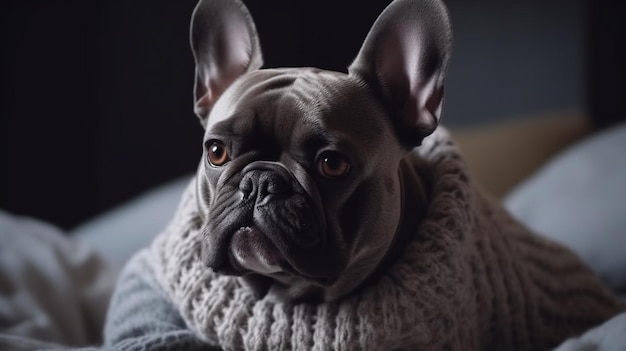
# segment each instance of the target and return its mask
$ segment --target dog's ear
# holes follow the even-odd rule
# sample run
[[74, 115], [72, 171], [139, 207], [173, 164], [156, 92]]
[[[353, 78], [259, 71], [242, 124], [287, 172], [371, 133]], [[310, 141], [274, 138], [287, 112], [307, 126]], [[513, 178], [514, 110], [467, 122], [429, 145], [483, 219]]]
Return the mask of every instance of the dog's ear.
[[362, 80], [378, 93], [393, 113], [393, 121], [400, 137], [407, 147], [412, 147], [420, 144], [423, 138], [432, 133], [438, 125], [442, 110], [444, 77], [451, 52], [452, 40], [452, 31], [447, 11], [441, 0], [394, 0], [377, 19], [366, 38], [356, 58], [349, 68], [350, 74]]
[[217, 100], [221, 95], [237, 78], [246, 73], [261, 67], [263, 62], [262, 55], [254, 23], [245, 5], [240, 0], [200, 0], [195, 9], [192, 16], [190, 34], [191, 45], [196, 65], [196, 72], [194, 92], [196, 114], [204, 126], [211, 110]]

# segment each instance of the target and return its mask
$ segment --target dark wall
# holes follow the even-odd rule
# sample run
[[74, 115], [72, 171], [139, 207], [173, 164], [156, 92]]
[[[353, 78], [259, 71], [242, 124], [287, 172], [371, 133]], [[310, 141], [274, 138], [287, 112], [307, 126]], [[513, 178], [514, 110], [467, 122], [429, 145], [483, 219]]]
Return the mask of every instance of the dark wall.
[[626, 120], [626, 37], [625, 9], [623, 1], [619, 0], [589, 0], [587, 7], [589, 18], [590, 29], [587, 34], [589, 43], [588, 52], [587, 90], [588, 110], [592, 115], [597, 127], [604, 128]]
[[[189, 48], [188, 33], [189, 19], [196, 1], [153, 0], [149, 1], [8, 0], [1, 14], [3, 52], [0, 70], [2, 89], [0, 104], [0, 209], [44, 219], [65, 228], [69, 228], [92, 216], [163, 182], [194, 171], [200, 156], [202, 131], [192, 110], [193, 59]], [[262, 37], [266, 66], [307, 65], [342, 70], [350, 63], [369, 27], [387, 1], [372, 1], [357, 15], [348, 9], [358, 1], [349, 1], [329, 12], [331, 1], [311, 2], [283, 1], [247, 1]]]
[[50, 221], [67, 228], [142, 191], [169, 179], [193, 171], [200, 154], [201, 129], [192, 112], [193, 60], [188, 48], [188, 20], [195, 1], [88, 1], [10, 0], [3, 5], [1, 39], [3, 49], [1, 69], [0, 131], [1, 149], [0, 208]]
[[[188, 42], [188, 24], [195, 0], [108, 1], [102, 0], [6, 0], [0, 15], [2, 52], [0, 70], [2, 90], [0, 97], [0, 209], [41, 218], [67, 229], [156, 185], [194, 171], [200, 156], [202, 130], [192, 111], [193, 62]], [[542, 109], [586, 108], [589, 94], [585, 88], [587, 80], [586, 57], [589, 12], [585, 0], [470, 1], [449, 0], [455, 34], [455, 46], [448, 79], [445, 124], [483, 122]], [[356, 54], [372, 23], [389, 0], [300, 1], [286, 0], [245, 0], [257, 24], [267, 67], [290, 66], [311, 66], [344, 71]], [[610, 4], [612, 0], [595, 2], [596, 10]], [[592, 61], [602, 66], [608, 53]]]

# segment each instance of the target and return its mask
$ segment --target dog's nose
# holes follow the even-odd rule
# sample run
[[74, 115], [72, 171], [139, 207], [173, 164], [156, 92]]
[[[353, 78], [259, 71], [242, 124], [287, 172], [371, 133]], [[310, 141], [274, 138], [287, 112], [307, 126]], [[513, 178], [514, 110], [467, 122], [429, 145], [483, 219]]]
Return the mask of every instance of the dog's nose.
[[281, 174], [272, 171], [256, 170], [246, 172], [239, 185], [239, 189], [247, 196], [255, 195], [262, 198], [272, 194], [275, 195], [286, 194], [289, 190], [289, 183]]

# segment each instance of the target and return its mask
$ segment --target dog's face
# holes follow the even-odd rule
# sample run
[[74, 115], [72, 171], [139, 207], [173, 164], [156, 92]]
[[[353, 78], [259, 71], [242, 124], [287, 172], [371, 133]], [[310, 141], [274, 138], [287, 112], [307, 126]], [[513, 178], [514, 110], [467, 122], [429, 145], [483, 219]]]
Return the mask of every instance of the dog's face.
[[388, 7], [373, 27], [348, 74], [308, 68], [260, 69], [262, 58], [253, 23], [243, 4], [236, 0], [200, 0], [192, 20], [192, 46], [197, 65], [195, 93], [196, 111], [205, 129], [203, 159], [198, 170], [199, 205], [203, 218], [203, 258], [209, 267], [219, 273], [238, 275], [260, 292], [271, 291], [286, 299], [320, 298], [326, 300], [337, 299], [355, 289], [381, 265], [393, 247], [406, 216], [420, 216], [403, 207], [406, 186], [400, 166], [408, 151], [434, 130], [439, 121], [443, 92], [443, 78], [450, 48], [450, 29], [445, 9], [440, 2], [428, 0], [397, 0]]

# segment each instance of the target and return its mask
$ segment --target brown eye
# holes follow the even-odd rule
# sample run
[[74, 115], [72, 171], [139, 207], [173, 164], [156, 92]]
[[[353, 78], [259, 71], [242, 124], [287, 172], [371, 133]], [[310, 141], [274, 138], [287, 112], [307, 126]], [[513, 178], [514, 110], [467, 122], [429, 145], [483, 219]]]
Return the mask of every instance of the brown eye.
[[222, 166], [230, 160], [228, 152], [225, 146], [222, 142], [217, 141], [213, 141], [209, 146], [207, 150], [207, 154], [208, 160], [212, 166]]
[[317, 168], [319, 173], [323, 176], [327, 178], [338, 178], [346, 175], [350, 169], [350, 164], [346, 157], [336, 152], [324, 152], [320, 157], [317, 163]]

